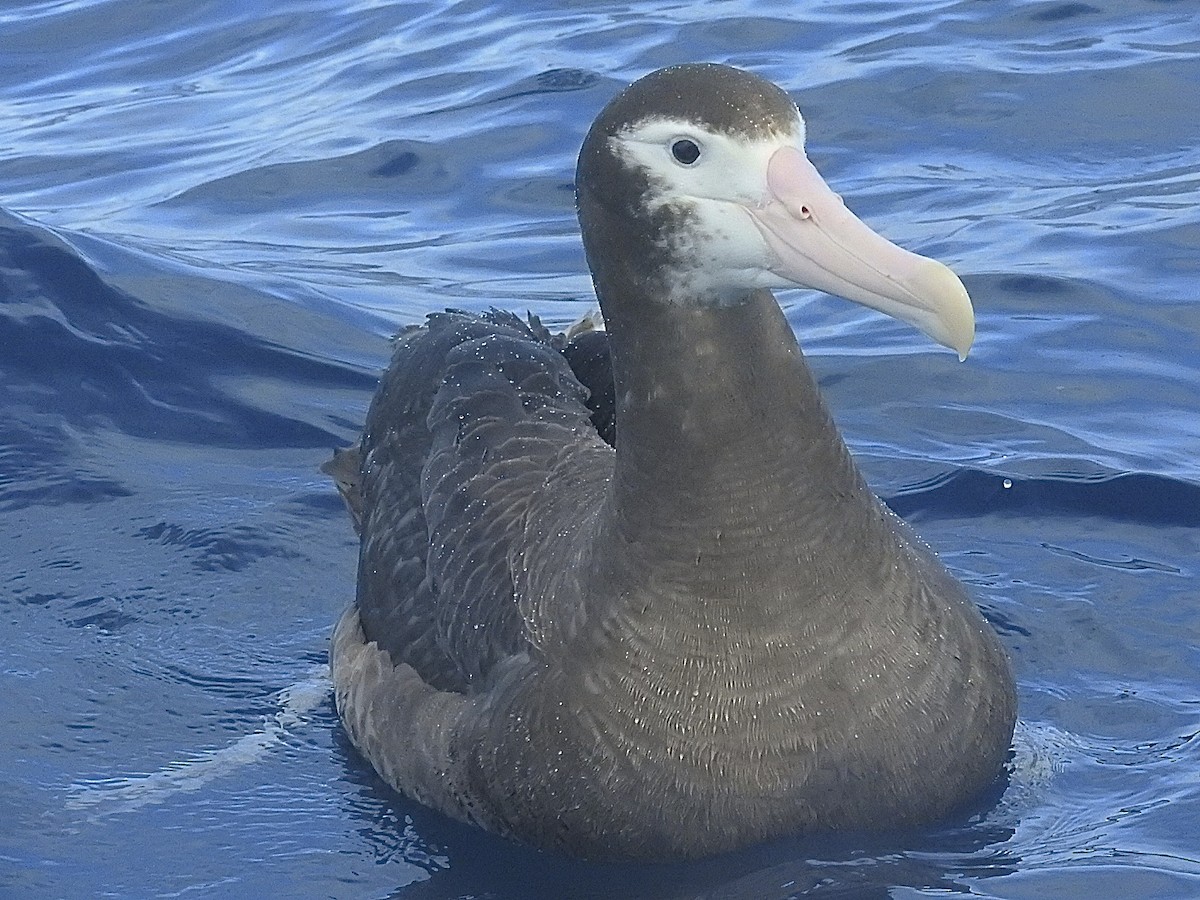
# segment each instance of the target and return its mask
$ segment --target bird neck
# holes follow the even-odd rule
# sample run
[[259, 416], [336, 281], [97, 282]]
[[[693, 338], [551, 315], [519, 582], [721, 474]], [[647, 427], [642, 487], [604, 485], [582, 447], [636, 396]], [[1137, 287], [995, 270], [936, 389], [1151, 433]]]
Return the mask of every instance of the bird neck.
[[[728, 306], [665, 302], [664, 281], [673, 267], [668, 223], [637, 215], [640, 194], [596, 194], [596, 179], [579, 176], [577, 198], [584, 245], [609, 334], [616, 394], [617, 455], [606, 503], [596, 525], [610, 536], [603, 546], [624, 548], [602, 566], [608, 576], [625, 566], [632, 571], [665, 565], [690, 579], [699, 560], [716, 574], [725, 560], [753, 560], [788, 571], [805, 555], [836, 565], [854, 541], [839, 541], [839, 530], [860, 536], [878, 529], [880, 508], [859, 474], [822, 398], [792, 331], [771, 292], [761, 289]], [[590, 164], [609, 157], [594, 150]], [[598, 183], [624, 184], [608, 177]]]
[[855, 508], [873, 518], [875, 504], [830, 416], [789, 325], [770, 291], [756, 291], [733, 307], [682, 306], [624, 293], [617, 297], [601, 288], [612, 351], [617, 405], [617, 459], [609, 496], [612, 524], [630, 544], [657, 545], [657, 554], [699, 555], [707, 548], [721, 557], [753, 547], [756, 554], [792, 554], [827, 541], [831, 507], [853, 522]]

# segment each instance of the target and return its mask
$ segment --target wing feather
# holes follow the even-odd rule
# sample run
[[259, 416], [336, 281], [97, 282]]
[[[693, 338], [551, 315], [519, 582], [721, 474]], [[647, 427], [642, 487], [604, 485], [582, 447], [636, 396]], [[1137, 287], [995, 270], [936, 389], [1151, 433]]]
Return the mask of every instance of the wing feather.
[[592, 426], [588, 389], [580, 384], [566, 358], [536, 321], [528, 324], [507, 313], [439, 313], [399, 336], [393, 359], [369, 412], [360, 451], [362, 469], [358, 481], [362, 542], [357, 603], [364, 635], [389, 653], [394, 664], [409, 663], [428, 684], [443, 690], [468, 690], [506, 657], [536, 651], [538, 623], [547, 617], [546, 598], [520, 598], [517, 587], [531, 518], [551, 512], [557, 517], [582, 513], [580, 506], [594, 503], [596, 490], [579, 486], [603, 484], [611, 469], [611, 453]]

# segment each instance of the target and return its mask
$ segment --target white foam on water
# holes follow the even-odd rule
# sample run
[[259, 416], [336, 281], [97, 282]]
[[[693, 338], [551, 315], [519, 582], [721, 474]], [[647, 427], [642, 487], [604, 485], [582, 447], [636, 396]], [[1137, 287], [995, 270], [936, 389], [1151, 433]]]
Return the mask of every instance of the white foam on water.
[[309, 714], [323, 702], [332, 688], [327, 667], [322, 665], [312, 671], [308, 677], [280, 691], [278, 711], [264, 721], [262, 729], [245, 735], [224, 748], [199, 752], [149, 774], [77, 781], [72, 785], [65, 806], [69, 809], [88, 809], [105, 814], [130, 812], [151, 804], [160, 803], [179, 793], [195, 791], [214, 780], [228, 775], [242, 767], [259, 761], [274, 747], [282, 744], [290, 731], [307, 723]]

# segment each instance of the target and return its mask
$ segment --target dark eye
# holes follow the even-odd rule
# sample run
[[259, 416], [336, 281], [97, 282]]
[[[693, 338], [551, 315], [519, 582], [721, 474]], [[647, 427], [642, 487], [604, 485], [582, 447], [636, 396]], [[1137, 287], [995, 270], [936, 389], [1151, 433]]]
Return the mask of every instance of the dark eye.
[[700, 148], [694, 141], [687, 139], [678, 139], [671, 146], [671, 152], [674, 158], [679, 162], [685, 165], [691, 165], [696, 162], [700, 155]]

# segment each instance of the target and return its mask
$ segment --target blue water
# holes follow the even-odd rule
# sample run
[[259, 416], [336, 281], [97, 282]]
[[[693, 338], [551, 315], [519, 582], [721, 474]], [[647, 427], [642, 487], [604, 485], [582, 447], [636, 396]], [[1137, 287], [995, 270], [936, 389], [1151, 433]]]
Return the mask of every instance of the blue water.
[[[791, 897], [1196, 898], [1200, 893], [1200, 37], [1190, 2], [769, 2], [464, 2], [12, 0], [0, 10], [0, 847], [0, 895], [16, 897]], [[532, 309], [554, 326], [575, 320], [592, 302], [572, 209], [573, 156], [592, 117], [620, 85], [659, 65], [700, 58], [747, 66], [791, 90], [808, 118], [810, 156], [857, 213], [895, 241], [954, 265], [976, 300], [979, 340], [965, 365], [907, 328], [838, 300], [794, 294], [781, 298], [870, 481], [968, 583], [1009, 650], [1020, 681], [1021, 718], [1008, 790], [981, 813], [915, 834], [788, 840], [699, 864], [597, 867], [532, 852], [446, 820], [389, 792], [350, 748], [336, 722], [323, 669], [330, 626], [353, 594], [355, 539], [320, 462], [355, 436], [395, 329], [441, 307]]]

